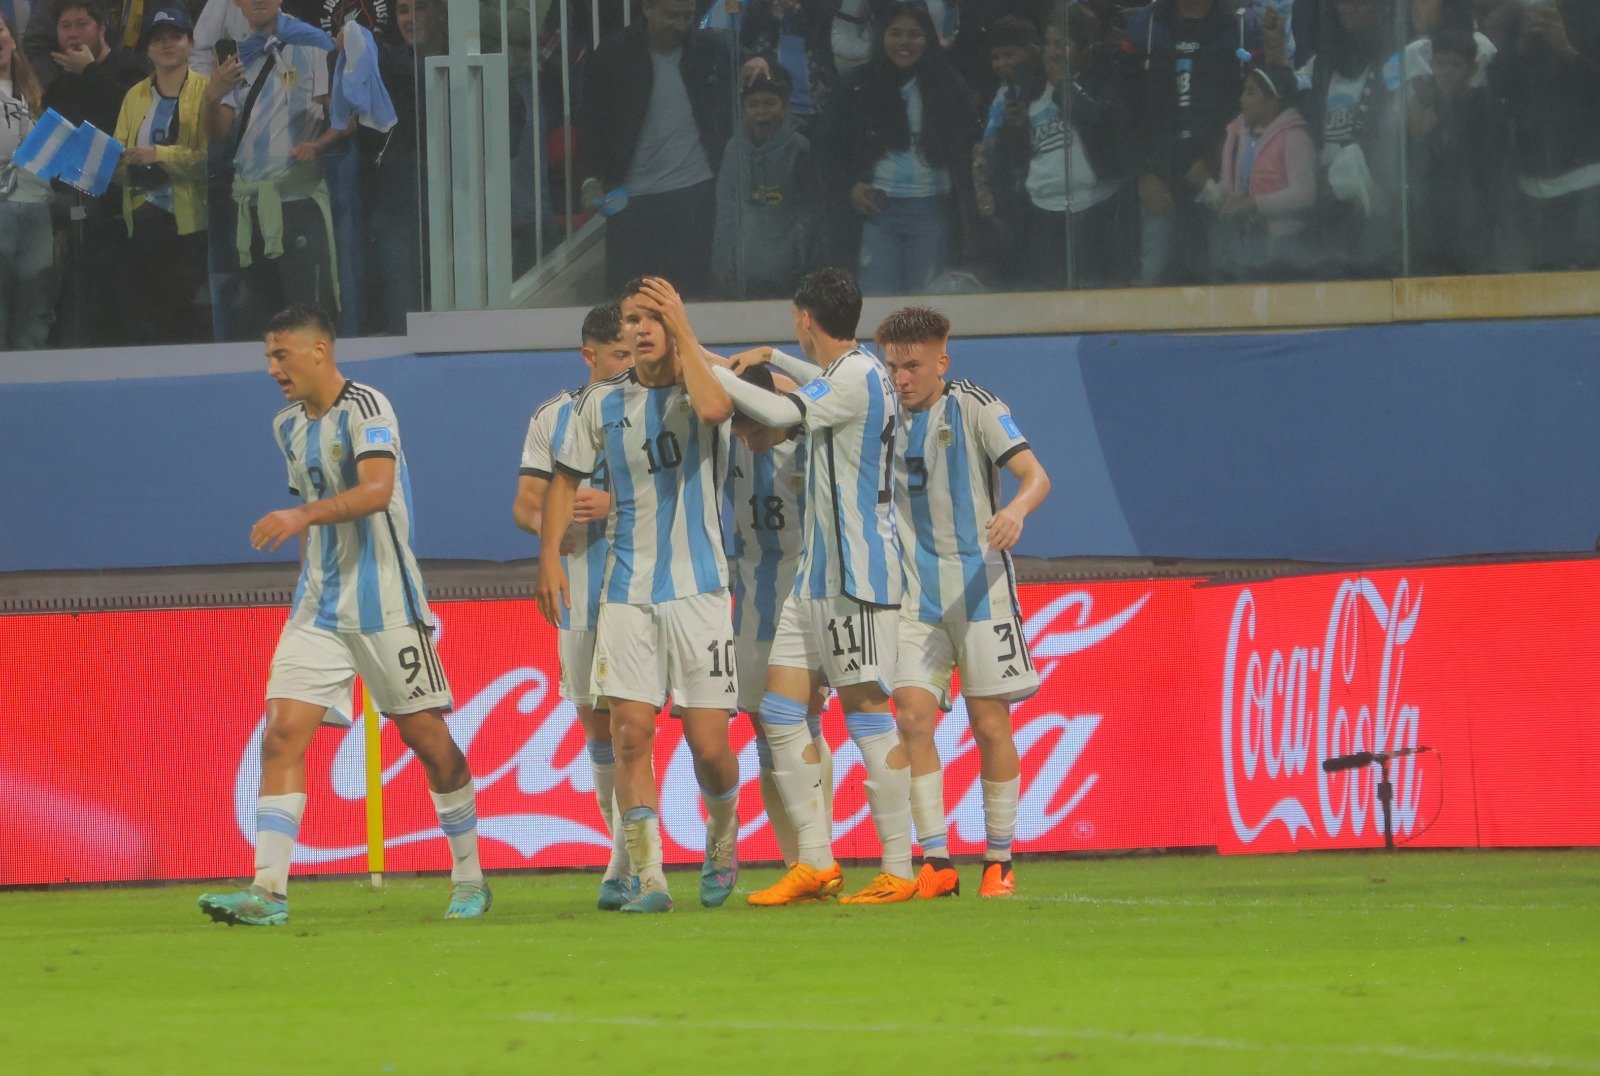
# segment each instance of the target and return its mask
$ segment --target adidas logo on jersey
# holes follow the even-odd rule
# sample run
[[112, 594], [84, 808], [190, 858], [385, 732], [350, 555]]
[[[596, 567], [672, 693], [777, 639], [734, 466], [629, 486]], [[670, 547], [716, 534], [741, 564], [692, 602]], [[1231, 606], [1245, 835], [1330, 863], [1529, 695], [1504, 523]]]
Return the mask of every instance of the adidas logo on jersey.
[[743, 478], [743, 469], [736, 465], [731, 467], [728, 473], [728, 477], [733, 478]]
[[725, 689], [725, 693], [736, 693], [735, 686], [731, 683], [727, 684]]
[[1013, 665], [1009, 665], [1002, 674], [1002, 678], [1011, 678], [1020, 675], [1018, 669]]
[[408, 697], [408, 701], [418, 699], [423, 697], [425, 693], [420, 686], [415, 687]]
[[625, 417], [621, 419], [613, 422], [608, 422], [604, 424], [604, 428], [608, 430], [615, 429], [623, 429], [632, 428], [631, 421]]
[[850, 672], [859, 671], [859, 663], [853, 658], [844, 668], [844, 672]]

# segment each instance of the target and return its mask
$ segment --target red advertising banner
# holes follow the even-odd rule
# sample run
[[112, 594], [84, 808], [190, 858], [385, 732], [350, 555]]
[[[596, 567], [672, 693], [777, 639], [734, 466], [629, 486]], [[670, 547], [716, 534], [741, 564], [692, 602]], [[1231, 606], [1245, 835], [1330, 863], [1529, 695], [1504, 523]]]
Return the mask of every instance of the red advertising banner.
[[[210, 877], [250, 873], [266, 668], [285, 614], [281, 609], [226, 609], [1, 618], [0, 677], [18, 724], [0, 743], [0, 884]], [[1025, 628], [1044, 689], [1014, 711], [1023, 771], [1017, 849], [1051, 851], [1210, 844], [1204, 740], [1200, 727], [1178, 723], [1168, 701], [1185, 686], [1183, 665], [1147, 659], [1188, 632], [1190, 585], [1184, 582], [1024, 587]], [[440, 652], [459, 706], [448, 721], [476, 776], [484, 862], [490, 869], [603, 865], [609, 846], [595, 803], [583, 736], [573, 708], [559, 697], [555, 640], [531, 602], [438, 603]], [[364, 729], [319, 731], [307, 761], [309, 799], [294, 862], [297, 872], [359, 872], [366, 866]], [[387, 868], [398, 871], [444, 869], [450, 860], [417, 762], [387, 722], [382, 737]], [[699, 862], [705, 824], [689, 754], [675, 723], [662, 719], [655, 749], [668, 862]], [[954, 852], [982, 851], [984, 838], [977, 753], [960, 702], [939, 727]], [[836, 751], [836, 850], [843, 857], [872, 857], [878, 852], [862, 787], [864, 772], [835, 705], [824, 723]], [[777, 856], [760, 804], [750, 727], [742, 716], [732, 726], [743, 774], [741, 855], [749, 862]]]
[[1378, 765], [1366, 764], [1328, 773], [1323, 763], [1360, 752], [1414, 751], [1390, 762], [1395, 842], [1435, 847], [1598, 844], [1600, 837], [1600, 633], [1593, 614], [1600, 591], [1600, 561], [1446, 567], [1287, 578], [1239, 586], [1202, 586], [1195, 591], [1198, 679], [1209, 696], [1218, 789], [1215, 844], [1226, 853], [1376, 846], [1382, 843], [1381, 805], [1377, 801]]
[[[1600, 626], [1595, 623], [1600, 561], [1321, 575], [1222, 587], [1172, 580], [1023, 587], [1025, 631], [1044, 686], [1013, 712], [1023, 771], [1017, 850], [1024, 852], [1215, 846], [1232, 853], [1381, 845], [1374, 766], [1324, 773], [1322, 762], [1351, 752], [1431, 747], [1393, 762], [1395, 831], [1400, 842], [1431, 846], [1600, 844]], [[249, 875], [266, 668], [285, 614], [279, 608], [0, 617], [0, 695], [10, 704], [8, 736], [0, 739], [0, 885]], [[576, 712], [558, 696], [555, 640], [530, 601], [439, 603], [439, 649], [459, 705], [449, 723], [476, 776], [484, 863], [491, 868], [600, 866], [608, 853]], [[296, 854], [297, 873], [366, 870], [365, 730], [355, 729], [319, 731], [308, 758], [309, 801]], [[450, 860], [418, 765], [386, 722], [381, 745], [388, 870], [445, 870]], [[698, 862], [705, 828], [689, 755], [675, 724], [663, 717], [655, 750], [668, 862]], [[981, 852], [984, 840], [978, 757], [960, 700], [939, 726], [952, 852]], [[835, 750], [835, 839], [841, 858], [871, 858], [878, 852], [862, 789], [863, 768], [835, 707], [823, 722]], [[777, 858], [761, 807], [749, 723], [741, 716], [732, 727], [743, 775], [741, 855], [747, 862]]]

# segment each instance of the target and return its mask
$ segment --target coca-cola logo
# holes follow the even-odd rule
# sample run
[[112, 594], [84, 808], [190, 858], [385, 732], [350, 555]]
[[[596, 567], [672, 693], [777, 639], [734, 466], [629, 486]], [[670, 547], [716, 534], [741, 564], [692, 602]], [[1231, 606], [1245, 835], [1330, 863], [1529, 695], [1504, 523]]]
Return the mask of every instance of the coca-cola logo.
[[[575, 708], [556, 693], [554, 672], [520, 664], [492, 680], [446, 719], [477, 777], [480, 837], [508, 845], [525, 861], [556, 845], [592, 845], [602, 857], [611, 844], [593, 804], [593, 778], [585, 753], [570, 747], [582, 739]], [[1017, 708], [1015, 737], [1019, 754], [1025, 758], [1016, 839], [1019, 843], [1041, 838], [1065, 822], [1100, 780], [1096, 772], [1081, 773], [1084, 752], [1104, 716], [1099, 713], [1063, 713], [1043, 701], [1066, 694], [1045, 690]], [[1094, 596], [1086, 590], [1060, 594], [1024, 622], [1023, 631], [1044, 686], [1067, 659], [1104, 642], [1132, 620], [1151, 598], [1148, 593], [1111, 616], [1094, 620]], [[939, 724], [935, 738], [947, 770], [971, 774], [965, 787], [947, 787], [952, 838], [976, 842], [985, 840], [982, 793], [977, 767], [958, 765], [976, 751], [963, 700]], [[686, 849], [703, 848], [705, 831], [690, 751], [674, 728], [663, 725], [660, 736], [673, 735], [676, 742], [661, 773], [661, 826], [664, 840]], [[366, 792], [364, 725], [359, 718], [352, 728], [340, 732], [325, 773], [307, 774], [314, 800], [329, 793], [355, 818]], [[253, 843], [263, 716], [241, 752], [234, 787], [234, 814], [240, 835]], [[320, 864], [364, 856], [365, 840], [320, 845], [303, 832], [293, 858], [298, 865]], [[408, 828], [390, 824], [384, 843], [390, 849], [442, 837], [441, 829], [416, 817]], [[859, 779], [852, 771], [864, 765], [853, 743], [846, 741], [835, 751], [834, 776], [836, 791]], [[422, 783], [421, 766], [408, 749], [383, 769], [382, 782]], [[840, 840], [871, 821], [864, 801], [834, 819], [834, 837]], [[759, 776], [754, 742], [746, 742], [739, 754], [741, 780], [752, 786]], [[741, 841], [754, 836], [768, 821], [760, 813], [740, 827]], [[330, 810], [312, 801], [307, 814]]]
[[[1258, 600], [1252, 588], [1242, 589], [1235, 603], [1227, 637], [1221, 697], [1221, 759], [1224, 794], [1232, 829], [1239, 842], [1251, 844], [1274, 823], [1282, 823], [1291, 842], [1303, 833], [1327, 839], [1362, 836], [1375, 818], [1376, 777], [1371, 766], [1328, 774], [1320, 764], [1329, 758], [1364, 751], [1394, 751], [1418, 746], [1420, 707], [1402, 702], [1406, 649], [1416, 631], [1422, 608], [1422, 592], [1401, 577], [1389, 599], [1365, 576], [1342, 580], [1330, 606], [1320, 642], [1267, 645], [1271, 633], [1263, 623], [1258, 643]], [[1421, 781], [1414, 756], [1394, 763], [1394, 832], [1409, 835], [1416, 824]], [[1314, 784], [1315, 811], [1308, 807]]]

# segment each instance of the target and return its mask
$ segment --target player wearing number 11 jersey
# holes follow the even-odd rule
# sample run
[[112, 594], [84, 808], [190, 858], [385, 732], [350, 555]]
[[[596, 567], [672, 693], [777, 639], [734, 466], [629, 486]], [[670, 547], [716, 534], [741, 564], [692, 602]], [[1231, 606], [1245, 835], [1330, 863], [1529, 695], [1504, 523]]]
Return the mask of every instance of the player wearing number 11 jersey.
[[248, 890], [200, 896], [200, 908], [216, 921], [249, 925], [276, 925], [288, 921], [287, 884], [293, 849], [306, 799], [304, 755], [319, 724], [333, 712], [350, 706], [353, 678], [359, 673], [378, 710], [390, 718], [423, 765], [441, 825], [454, 857], [449, 918], [481, 917], [492, 901], [479, 864], [474, 787], [466, 761], [442, 718], [453, 702], [432, 638], [435, 626], [410, 543], [411, 497], [399, 427], [389, 401], [378, 391], [346, 379], [334, 364], [332, 323], [314, 307], [293, 307], [274, 317], [265, 336], [268, 370], [291, 404], [274, 418], [274, 433], [287, 464], [290, 490], [303, 504], [263, 516], [250, 533], [253, 547], [274, 549], [303, 534], [301, 573], [288, 623], [276, 648], [267, 685], [267, 717], [262, 736], [254, 883]]
[[748, 897], [755, 905], [783, 905], [820, 899], [841, 891], [842, 878], [831, 849], [831, 821], [819, 809], [823, 767], [805, 722], [808, 706], [824, 682], [839, 693], [848, 731], [861, 753], [868, 775], [864, 787], [883, 851], [882, 870], [868, 886], [843, 901], [854, 903], [891, 903], [915, 897], [910, 851], [909, 764], [892, 716], [889, 696], [895, 676], [898, 613], [902, 582], [892, 482], [892, 457], [899, 412], [884, 365], [854, 342], [862, 298], [854, 278], [838, 269], [819, 269], [806, 276], [793, 299], [796, 334], [810, 363], [765, 348], [734, 357], [735, 368], [768, 361], [801, 385], [783, 398], [740, 381], [732, 369], [715, 371], [741, 412], [769, 427], [802, 426], [807, 436], [805, 528], [797, 582], [779, 618], [760, 715], [772, 758], [774, 782], [795, 829], [798, 860], [777, 884]]

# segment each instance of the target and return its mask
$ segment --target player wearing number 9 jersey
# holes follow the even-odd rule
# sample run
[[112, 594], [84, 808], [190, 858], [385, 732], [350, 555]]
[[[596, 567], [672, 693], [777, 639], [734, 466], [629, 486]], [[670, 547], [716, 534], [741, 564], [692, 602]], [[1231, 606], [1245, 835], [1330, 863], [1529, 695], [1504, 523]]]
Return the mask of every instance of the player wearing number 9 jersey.
[[[622, 912], [667, 912], [673, 907], [664, 875], [651, 751], [656, 716], [669, 697], [681, 716], [710, 821], [699, 896], [708, 908], [724, 904], [736, 881], [738, 763], [728, 744], [728, 721], [739, 699], [720, 515], [732, 403], [713, 377], [676, 291], [663, 279], [633, 281], [621, 303], [623, 336], [634, 347], [634, 368], [583, 390], [555, 456], [556, 470], [546, 491], [541, 529], [546, 535], [566, 532], [579, 482], [604, 464], [613, 490], [593, 666], [593, 693], [610, 699], [616, 758], [616, 797], [628, 853], [642, 890]], [[554, 542], [541, 547], [539, 597], [542, 612], [554, 626], [570, 602], [567, 578]]]
[[881, 363], [854, 342], [862, 298], [853, 277], [838, 269], [819, 269], [806, 276], [794, 298], [795, 332], [810, 363], [764, 348], [735, 357], [734, 368], [769, 362], [800, 384], [798, 391], [781, 398], [740, 381], [733, 369], [715, 371], [741, 411], [762, 424], [782, 428], [799, 425], [807, 432], [805, 536], [795, 589], [784, 605], [772, 649], [760, 719], [772, 756], [774, 781], [796, 831], [798, 861], [778, 884], [750, 896], [752, 905], [804, 903], [840, 892], [843, 880], [831, 849], [831, 819], [822, 817], [817, 794], [824, 774], [805, 722], [809, 702], [825, 682], [839, 693], [849, 733], [860, 750], [867, 770], [866, 794], [883, 851], [882, 870], [866, 888], [843, 900], [854, 903], [889, 903], [908, 899], [917, 893], [911, 874], [908, 761], [892, 718], [889, 695], [895, 675], [897, 608], [901, 598], [900, 556], [892, 489], [892, 454], [899, 411], [888, 375]]
[[292, 307], [273, 318], [265, 337], [268, 371], [291, 404], [274, 419], [274, 433], [288, 466], [290, 490], [303, 504], [263, 516], [251, 531], [252, 546], [277, 550], [289, 539], [303, 534], [302, 569], [291, 615], [278, 644], [267, 685], [267, 718], [262, 737], [254, 883], [248, 890], [200, 896], [200, 908], [218, 922], [271, 926], [288, 921], [287, 877], [306, 797], [304, 756], [317, 726], [350, 703], [353, 678], [359, 674], [379, 710], [394, 721], [404, 741], [421, 761], [454, 859], [448, 918], [473, 918], [486, 913], [492, 900], [479, 864], [475, 800], [471, 772], [442, 717], [453, 703], [432, 639], [435, 625], [410, 543], [411, 496], [398, 422], [382, 393], [344, 378], [333, 359], [334, 330], [326, 314], [313, 307]]

